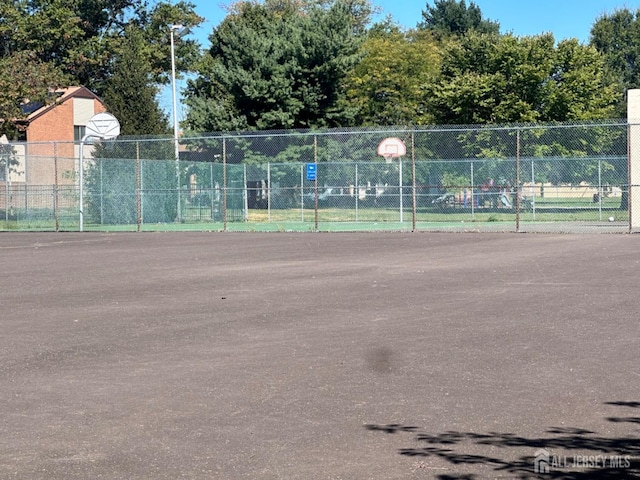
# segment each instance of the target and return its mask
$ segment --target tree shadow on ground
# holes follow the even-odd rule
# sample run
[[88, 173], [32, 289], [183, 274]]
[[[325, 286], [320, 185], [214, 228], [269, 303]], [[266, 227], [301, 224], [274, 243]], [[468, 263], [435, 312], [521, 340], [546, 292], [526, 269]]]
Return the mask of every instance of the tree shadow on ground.
[[[451, 465], [451, 473], [437, 476], [439, 480], [475, 480], [485, 477], [467, 473], [455, 474], [456, 467], [469, 471], [475, 465], [493, 469], [496, 478], [575, 480], [587, 480], [640, 479], [640, 438], [636, 435], [611, 438], [583, 428], [549, 428], [544, 436], [530, 438], [510, 433], [491, 432], [483, 433], [451, 431], [437, 434], [426, 433], [417, 427], [397, 424], [381, 425], [368, 424], [365, 429], [391, 434], [412, 433], [414, 440], [425, 445], [417, 448], [400, 448], [398, 454], [418, 458], [438, 458]], [[506, 459], [495, 455], [471, 454], [468, 450], [479, 451], [484, 447], [489, 448], [495, 453], [495, 447], [508, 449], [511, 454], [515, 448], [527, 448], [531, 450], [524, 456], [510, 455]], [[616, 416], [606, 418], [608, 422], [640, 424], [640, 416]], [[640, 408], [640, 402], [615, 401], [605, 404], [625, 409]]]

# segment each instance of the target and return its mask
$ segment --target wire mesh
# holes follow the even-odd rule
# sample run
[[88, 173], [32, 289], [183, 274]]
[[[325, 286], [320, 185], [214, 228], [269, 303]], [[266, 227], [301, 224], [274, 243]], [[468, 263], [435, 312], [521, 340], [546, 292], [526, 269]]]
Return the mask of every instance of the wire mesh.
[[[313, 132], [252, 132], [234, 135], [213, 134], [180, 139], [180, 161], [176, 161], [172, 138], [125, 138], [92, 145], [83, 164], [83, 208], [87, 230], [229, 229], [238, 230], [348, 230], [409, 229], [543, 231], [628, 231], [637, 195], [631, 193], [639, 186], [629, 182], [630, 131], [640, 139], [640, 135], [623, 122], [579, 124], [498, 126], [481, 128], [453, 127], [367, 130], [360, 129]], [[59, 152], [77, 151], [77, 145], [55, 144], [15, 144], [13, 154], [2, 155], [0, 186], [0, 229], [76, 230], [80, 206], [77, 157], [62, 157]], [[394, 136], [405, 142], [408, 151], [403, 158], [378, 158], [376, 148], [383, 139]], [[306, 165], [315, 164], [316, 177], [308, 179]]]

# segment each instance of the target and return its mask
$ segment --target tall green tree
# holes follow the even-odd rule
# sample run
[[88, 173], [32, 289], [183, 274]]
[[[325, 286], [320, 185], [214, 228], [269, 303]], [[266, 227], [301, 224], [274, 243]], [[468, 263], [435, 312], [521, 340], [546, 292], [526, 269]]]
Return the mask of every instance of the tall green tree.
[[[161, 84], [168, 84], [170, 68], [169, 25], [173, 23], [194, 27], [204, 21], [194, 12], [194, 5], [186, 1], [179, 1], [174, 4], [167, 1], [150, 3], [145, 0], [42, 0], [34, 1], [21, 0], [13, 2], [0, 1], [0, 58], [8, 58], [19, 52], [28, 51], [40, 62], [54, 65], [67, 75], [71, 83], [88, 87], [99, 95], [103, 95], [108, 79], [113, 75], [114, 59], [126, 45], [125, 29], [130, 25], [138, 28], [149, 48], [144, 50], [144, 61], [148, 66], [154, 82]], [[181, 40], [176, 46], [176, 58], [179, 71], [187, 71], [200, 55], [198, 43], [192, 40]]]
[[169, 126], [166, 114], [160, 108], [156, 97], [157, 87], [153, 81], [147, 49], [151, 47], [146, 42], [142, 31], [136, 26], [130, 25], [125, 28], [123, 41], [119, 53], [115, 55], [113, 75], [108, 79], [103, 99], [109, 110], [120, 122], [122, 136], [137, 136], [138, 139], [129, 138], [121, 142], [99, 144], [94, 151], [95, 163], [91, 165], [86, 178], [89, 200], [88, 217], [97, 223], [137, 223], [136, 180], [138, 173], [146, 190], [158, 192], [143, 194], [140, 199], [145, 222], [159, 222], [174, 221], [177, 212], [176, 173], [173, 142], [149, 141], [138, 137], [142, 135], [165, 135], [169, 133]]
[[425, 102], [423, 88], [437, 79], [440, 62], [440, 47], [431, 34], [423, 31], [411, 31], [406, 33], [391, 25], [386, 26], [374, 25], [361, 49], [363, 58], [347, 77], [346, 82], [345, 109], [354, 109], [354, 125], [421, 125], [433, 122], [433, 117], [429, 111]]
[[368, 0], [299, 1], [295, 0], [267, 0], [263, 4], [253, 0], [237, 3], [232, 11], [210, 35], [211, 47], [198, 67], [198, 76], [188, 83], [186, 103], [189, 107], [186, 123], [194, 131], [223, 131], [243, 129], [280, 129], [340, 126], [344, 121], [344, 112], [337, 106], [343, 92], [342, 81], [359, 60], [358, 51], [364, 28], [368, 19]]
[[18, 139], [21, 132], [21, 123], [30, 113], [24, 107], [29, 104], [46, 104], [53, 103], [57, 97], [52, 94], [53, 90], [64, 85], [68, 79], [56, 66], [49, 62], [44, 62], [38, 59], [35, 53], [28, 51], [19, 51], [5, 57], [0, 57], [0, 135], [5, 134], [11, 139]]
[[427, 3], [426, 10], [422, 10], [422, 15], [423, 21], [418, 24], [418, 28], [432, 31], [440, 36], [455, 35], [462, 35], [472, 30], [483, 33], [498, 34], [500, 27], [499, 23], [484, 18], [480, 9], [472, 0], [467, 7], [466, 0], [435, 0], [433, 5]]
[[[625, 8], [617, 10], [611, 14], [602, 15], [592, 26], [590, 44], [603, 54], [608, 68], [608, 72], [618, 80], [621, 93], [629, 89], [640, 88], [640, 8], [634, 12]], [[621, 95], [616, 111], [619, 117], [626, 117], [626, 107], [624, 103], [624, 97]]]
[[541, 109], [543, 121], [577, 121], [607, 119], [616, 116], [616, 107], [623, 97], [619, 82], [607, 74], [606, 59], [593, 47], [579, 43], [577, 39], [568, 39], [562, 41], [556, 46], [554, 58], [553, 69], [545, 86], [546, 102]]
[[160, 109], [157, 98], [157, 88], [152, 79], [148, 56], [144, 53], [148, 46], [145, 42], [141, 31], [132, 25], [125, 29], [125, 33], [121, 49], [115, 58], [113, 75], [108, 79], [103, 98], [108, 109], [120, 122], [122, 135], [159, 135], [169, 133], [169, 125], [167, 115]]
[[431, 108], [437, 122], [447, 124], [464, 124], [582, 120], [608, 118], [612, 115], [618, 96], [617, 85], [606, 76], [604, 60], [594, 48], [580, 44], [575, 40], [565, 40], [556, 46], [553, 36], [549, 34], [531, 37], [500, 36], [471, 33], [449, 44], [444, 53], [440, 77], [427, 92]]

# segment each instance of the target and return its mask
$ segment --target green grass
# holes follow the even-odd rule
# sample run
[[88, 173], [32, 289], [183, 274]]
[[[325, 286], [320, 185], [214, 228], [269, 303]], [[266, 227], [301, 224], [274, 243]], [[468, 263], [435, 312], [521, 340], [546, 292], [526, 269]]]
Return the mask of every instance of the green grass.
[[[413, 227], [411, 207], [404, 209], [402, 223], [398, 208], [361, 208], [357, 210], [341, 208], [323, 208], [318, 210], [318, 231], [360, 231], [409, 230]], [[616, 222], [628, 222], [628, 211], [618, 210], [619, 198], [606, 198], [600, 211], [598, 204], [570, 201], [575, 199], [538, 199], [534, 209], [524, 210], [520, 212], [520, 221], [540, 223], [551, 222], [567, 223], [576, 222], [606, 222], [609, 216], [613, 216]], [[461, 209], [457, 208], [443, 211], [422, 207], [417, 210], [416, 225], [418, 229], [474, 228], [483, 226], [512, 228], [516, 221], [516, 213], [510, 209]], [[294, 231], [315, 231], [315, 216], [314, 209], [295, 209], [250, 210], [247, 221], [236, 221], [229, 217], [226, 227], [227, 231], [259, 231], [263, 232]], [[196, 212], [186, 209], [181, 223], [141, 224], [140, 231], [223, 231], [225, 226], [222, 221], [210, 221], [210, 211], [200, 208]], [[39, 218], [0, 221], [0, 231], [55, 231], [55, 219], [43, 215]], [[113, 232], [138, 231], [138, 226], [134, 224], [122, 225], [103, 225], [93, 224], [85, 217], [84, 230]], [[78, 231], [78, 215], [60, 217], [60, 231]]]

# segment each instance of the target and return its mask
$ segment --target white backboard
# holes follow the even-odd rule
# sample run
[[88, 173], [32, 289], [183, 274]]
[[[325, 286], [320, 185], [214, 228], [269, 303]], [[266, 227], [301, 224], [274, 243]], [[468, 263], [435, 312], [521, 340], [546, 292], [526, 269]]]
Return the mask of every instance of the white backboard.
[[112, 139], [116, 137], [120, 134], [120, 125], [117, 119], [111, 114], [104, 112], [95, 115], [90, 119], [86, 126], [86, 135], [89, 136], [105, 139]]

